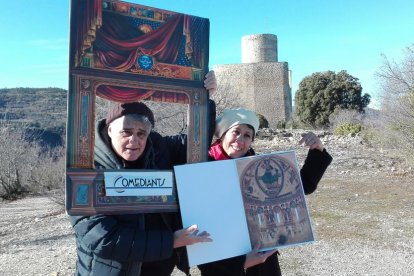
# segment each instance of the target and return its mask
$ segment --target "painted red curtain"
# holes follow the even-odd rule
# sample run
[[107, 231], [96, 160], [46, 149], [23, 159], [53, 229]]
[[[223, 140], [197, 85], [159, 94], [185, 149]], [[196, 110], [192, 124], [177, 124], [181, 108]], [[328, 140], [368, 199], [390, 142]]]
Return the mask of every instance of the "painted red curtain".
[[183, 36], [184, 23], [186, 15], [180, 14], [176, 14], [170, 17], [168, 22], [152, 32], [148, 33], [132, 38], [125, 40], [119, 39], [115, 37], [116, 31], [112, 29], [110, 22], [106, 24], [100, 29], [98, 31], [96, 41], [106, 45], [115, 50], [103, 51], [95, 51], [96, 56], [99, 60], [106, 68], [118, 71], [124, 71], [129, 69], [136, 61], [139, 55], [143, 54], [156, 57], [157, 61], [168, 63], [173, 63], [177, 57], [181, 40]]
[[75, 1], [76, 6], [74, 7], [75, 11], [76, 24], [76, 42], [75, 65], [77, 66], [81, 58], [84, 54], [87, 49], [90, 48], [95, 39], [96, 35], [96, 31], [101, 27], [102, 23], [102, 0], [84, 0], [82, 1]]
[[135, 88], [122, 87], [116, 86], [106, 85], [102, 85], [97, 88], [96, 92], [97, 96], [101, 97], [108, 100], [119, 102], [128, 102], [141, 101], [151, 96], [155, 92], [154, 90], [150, 90]]
[[111, 101], [122, 102], [133, 102], [137, 101], [148, 100], [162, 102], [171, 102], [184, 104], [188, 104], [189, 100], [187, 95], [181, 93], [177, 93], [162, 91], [149, 90], [137, 88], [122, 87], [118, 86], [106, 85], [100, 85], [96, 90], [96, 95], [100, 97]]

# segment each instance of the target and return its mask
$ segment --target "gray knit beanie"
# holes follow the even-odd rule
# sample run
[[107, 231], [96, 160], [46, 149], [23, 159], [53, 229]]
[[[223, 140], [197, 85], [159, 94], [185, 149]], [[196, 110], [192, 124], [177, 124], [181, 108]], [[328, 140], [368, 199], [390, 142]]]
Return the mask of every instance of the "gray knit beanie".
[[232, 127], [236, 125], [245, 124], [250, 125], [254, 130], [254, 135], [256, 134], [259, 127], [259, 120], [255, 112], [247, 109], [241, 108], [233, 109], [225, 110], [216, 120], [215, 137], [221, 138], [226, 131]]

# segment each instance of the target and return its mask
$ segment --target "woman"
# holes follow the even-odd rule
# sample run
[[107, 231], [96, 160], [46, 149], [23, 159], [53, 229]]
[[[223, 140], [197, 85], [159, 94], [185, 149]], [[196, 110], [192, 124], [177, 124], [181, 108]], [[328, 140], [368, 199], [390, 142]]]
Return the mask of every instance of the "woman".
[[[243, 108], [238, 109], [225, 110], [221, 116], [217, 118], [216, 122], [215, 133], [218, 139], [212, 144], [209, 150], [209, 160], [222, 160], [231, 159], [255, 155], [254, 149], [250, 148], [259, 127], [259, 120], [254, 112]], [[232, 275], [236, 276], [243, 275], [281, 275], [277, 254], [276, 250], [270, 251], [263, 253], [258, 252], [260, 244], [256, 246], [250, 253], [245, 256], [239, 256], [198, 266], [202, 276], [219, 275], [228, 276]], [[308, 155], [300, 172], [305, 194], [310, 194], [315, 190], [326, 169], [332, 161], [332, 157], [328, 154], [321, 141], [314, 133], [310, 132], [303, 135], [299, 143], [309, 147]]]
[[[170, 275], [178, 261], [178, 255], [174, 249], [199, 242], [207, 242], [211, 240], [207, 232], [198, 233], [197, 225], [193, 225], [184, 229], [180, 229], [179, 215], [175, 213], [138, 213], [136, 214], [114, 215], [70, 216], [70, 220], [75, 232], [77, 249], [77, 256], [76, 275], [132, 275], [137, 276]], [[163, 137], [152, 130], [154, 126], [154, 116], [152, 112], [144, 103], [138, 102], [131, 103], [120, 103], [108, 110], [106, 118], [98, 122], [95, 134], [95, 145], [94, 156], [96, 168], [113, 169], [154, 169], [161, 170], [172, 169], [173, 165], [186, 163], [186, 135]], [[216, 83], [214, 73], [209, 73], [205, 82], [205, 86], [210, 92], [216, 89]], [[215, 113], [214, 102], [210, 102], [210, 116], [214, 123]]]

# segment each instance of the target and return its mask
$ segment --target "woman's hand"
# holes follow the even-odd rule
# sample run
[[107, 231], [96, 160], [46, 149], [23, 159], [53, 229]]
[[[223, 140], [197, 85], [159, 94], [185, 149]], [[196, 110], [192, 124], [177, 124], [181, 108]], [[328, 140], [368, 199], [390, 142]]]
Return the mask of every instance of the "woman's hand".
[[320, 139], [317, 135], [312, 132], [308, 132], [308, 133], [301, 134], [302, 138], [299, 142], [299, 144], [303, 144], [311, 149], [318, 149], [319, 151], [323, 151], [324, 147], [321, 140]]
[[277, 252], [277, 250], [276, 249], [264, 252], [258, 252], [260, 245], [261, 244], [257, 244], [251, 252], [246, 255], [246, 259], [244, 265], [244, 269], [246, 269], [253, 266], [264, 263], [267, 259], [270, 256]]
[[215, 76], [215, 72], [212, 70], [206, 74], [204, 82], [204, 86], [209, 92], [210, 97], [216, 92], [217, 88], [217, 81]]
[[210, 238], [210, 234], [205, 231], [198, 233], [199, 231], [197, 225], [192, 225], [189, 227], [184, 229], [178, 230], [174, 233], [174, 246], [172, 247], [176, 248], [193, 244], [201, 242], [212, 242], [212, 239]]

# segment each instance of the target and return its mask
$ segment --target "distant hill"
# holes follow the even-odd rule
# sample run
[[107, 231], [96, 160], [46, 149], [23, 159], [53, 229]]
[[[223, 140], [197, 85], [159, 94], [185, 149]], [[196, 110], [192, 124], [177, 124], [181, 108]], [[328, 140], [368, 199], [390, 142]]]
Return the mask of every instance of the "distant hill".
[[15, 123], [23, 123], [27, 128], [27, 137], [40, 137], [44, 144], [53, 146], [62, 144], [61, 137], [65, 134], [67, 110], [67, 90], [56, 88], [4, 88], [0, 90], [0, 120]]
[[[0, 90], [0, 124], [2, 120], [13, 123], [23, 123], [25, 128], [28, 139], [32, 137], [40, 138], [43, 145], [54, 146], [63, 144], [62, 138], [65, 134], [66, 129], [67, 109], [67, 90], [56, 88], [4, 88]], [[163, 103], [163, 107], [158, 103], [146, 103], [155, 111], [156, 117], [156, 130], [164, 135], [172, 135], [177, 133], [185, 127], [187, 105], [169, 103]], [[98, 112], [98, 118], [101, 118], [108, 103], [104, 100], [97, 97]], [[164, 108], [166, 104], [169, 108]]]

